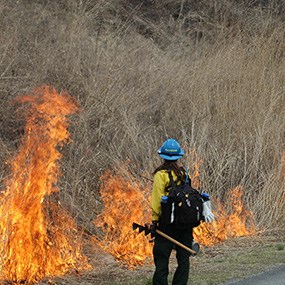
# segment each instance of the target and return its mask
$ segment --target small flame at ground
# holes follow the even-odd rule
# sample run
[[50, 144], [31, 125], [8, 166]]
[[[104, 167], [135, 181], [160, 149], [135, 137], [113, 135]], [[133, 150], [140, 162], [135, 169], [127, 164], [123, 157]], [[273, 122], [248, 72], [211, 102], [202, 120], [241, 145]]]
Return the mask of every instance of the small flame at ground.
[[97, 243], [105, 250], [110, 253], [119, 261], [126, 263], [131, 268], [138, 265], [141, 265], [146, 258], [151, 255], [152, 248], [144, 234], [138, 234], [132, 230], [132, 223], [135, 222], [144, 225], [145, 222], [150, 221], [151, 217], [148, 200], [146, 198], [147, 192], [141, 189], [140, 184], [129, 179], [118, 176], [113, 176], [110, 172], [106, 172], [100, 179], [102, 184], [100, 191], [104, 205], [104, 209], [101, 215], [98, 216], [94, 223], [102, 229], [102, 237], [97, 240]]
[[194, 229], [194, 234], [195, 240], [204, 245], [210, 246], [216, 244], [225, 240], [229, 238], [236, 237], [246, 236], [251, 235], [255, 233], [255, 225], [254, 220], [253, 213], [246, 208], [243, 198], [244, 193], [242, 188], [243, 187], [239, 186], [227, 192], [228, 193], [226, 198], [227, 206], [225, 206], [219, 201], [214, 199], [213, 203], [218, 210], [213, 211], [215, 216], [215, 220], [212, 224], [203, 223], [198, 227]]
[[23, 108], [26, 120], [25, 133], [17, 155], [10, 163], [12, 174], [5, 182], [6, 188], [2, 194], [0, 206], [0, 234], [1, 238], [0, 249], [1, 254], [0, 265], [0, 272], [3, 279], [16, 284], [32, 284], [47, 276], [52, 276], [64, 274], [71, 268], [77, 267], [79, 262], [86, 263], [80, 252], [80, 246], [77, 241], [77, 233], [75, 223], [61, 207], [54, 197], [46, 197], [60, 190], [55, 186], [60, 173], [58, 163], [62, 155], [57, 149], [67, 142], [69, 135], [67, 130], [68, 124], [67, 115], [77, 112], [78, 107], [67, 94], [59, 94], [53, 89], [47, 86], [36, 88], [31, 94], [18, 98], [19, 103], [25, 103]]

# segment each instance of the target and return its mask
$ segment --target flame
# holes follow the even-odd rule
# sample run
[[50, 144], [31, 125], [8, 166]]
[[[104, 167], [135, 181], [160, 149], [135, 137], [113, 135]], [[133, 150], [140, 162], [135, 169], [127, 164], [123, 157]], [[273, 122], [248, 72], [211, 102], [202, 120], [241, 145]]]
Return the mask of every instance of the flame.
[[0, 234], [1, 238], [0, 249], [1, 254], [0, 271], [3, 279], [16, 284], [33, 284], [44, 277], [64, 274], [71, 268], [75, 268], [79, 262], [86, 262], [81, 254], [81, 250], [74, 221], [67, 214], [51, 194], [59, 191], [57, 186], [59, 171], [58, 160], [63, 156], [56, 147], [61, 147], [67, 142], [69, 137], [67, 115], [75, 113], [78, 108], [74, 101], [65, 93], [59, 94], [53, 89], [47, 86], [41, 86], [33, 91], [31, 95], [26, 95], [18, 98], [17, 102], [22, 103], [26, 120], [25, 135], [22, 139], [18, 153], [14, 159], [10, 161], [12, 174], [5, 182], [6, 188], [1, 198], [0, 207]]
[[[243, 198], [244, 194], [242, 186], [237, 186], [237, 187], [228, 191], [225, 199], [225, 203], [223, 203], [218, 199], [212, 198], [213, 208], [213, 213], [215, 216], [215, 220], [212, 224], [203, 223], [198, 227], [194, 229], [194, 234], [195, 240], [204, 245], [213, 245], [223, 241], [231, 237], [235, 237], [251, 235], [255, 232], [253, 213], [246, 208]], [[195, 148], [193, 149], [189, 149], [187, 155], [188, 161], [190, 165], [190, 173], [192, 186], [197, 189], [201, 188], [202, 184], [200, 180], [200, 167], [203, 161], [198, 154]]]
[[215, 216], [215, 220], [212, 224], [203, 223], [198, 227], [194, 229], [194, 234], [195, 240], [204, 245], [212, 246], [229, 238], [245, 236], [251, 235], [255, 233], [255, 225], [254, 220], [253, 213], [247, 209], [243, 200], [244, 192], [242, 186], [237, 186], [237, 187], [228, 191], [226, 199], [227, 208], [223, 203], [217, 199], [212, 202], [218, 210], [212, 210]]
[[104, 205], [104, 209], [94, 222], [96, 226], [102, 227], [101, 228], [103, 235], [102, 239], [97, 239], [97, 243], [105, 250], [112, 254], [117, 260], [127, 264], [129, 268], [133, 268], [138, 265], [141, 265], [146, 258], [151, 255], [152, 247], [143, 233], [139, 234], [132, 230], [132, 223], [136, 222], [143, 225], [147, 221], [151, 221], [151, 213], [149, 207], [149, 202], [146, 197], [147, 193], [146, 189], [142, 189], [138, 182], [119, 176], [114, 176], [109, 172], [105, 172], [101, 177], [102, 185], [100, 191]]
[[[136, 222], [142, 225], [151, 218], [150, 209], [150, 191], [143, 188], [133, 176], [129, 173], [123, 176], [119, 174], [113, 175], [109, 172], [105, 172], [101, 177], [101, 187], [100, 191], [103, 203], [103, 209], [101, 213], [94, 222], [96, 226], [101, 227], [102, 233], [102, 237], [96, 241], [102, 248], [110, 253], [120, 262], [126, 264], [131, 268], [143, 264], [147, 258], [152, 255], [152, 244], [148, 243], [148, 238], [142, 233], [140, 234], [132, 232], [132, 222]], [[211, 224], [207, 224], [202, 222], [200, 226], [194, 229], [194, 236], [196, 241], [203, 245], [214, 245], [221, 242], [231, 237], [236, 237], [249, 235], [255, 233], [253, 214], [247, 209], [243, 200], [243, 190], [241, 185], [229, 191], [225, 200], [228, 207], [217, 199], [212, 198], [212, 203], [215, 209], [213, 210], [216, 220]], [[198, 169], [203, 160], [198, 159], [198, 164], [191, 167], [192, 172], [191, 179], [197, 185], [201, 185]]]

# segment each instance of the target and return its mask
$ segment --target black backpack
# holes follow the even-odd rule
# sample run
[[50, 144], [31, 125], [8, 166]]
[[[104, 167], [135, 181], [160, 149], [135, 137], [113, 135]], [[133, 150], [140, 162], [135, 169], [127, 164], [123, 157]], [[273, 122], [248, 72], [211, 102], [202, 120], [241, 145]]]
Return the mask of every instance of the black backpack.
[[168, 197], [166, 201], [162, 201], [161, 206], [162, 210], [161, 221], [162, 225], [174, 224], [177, 229], [182, 229], [193, 228], [199, 226], [201, 221], [203, 218], [202, 214], [203, 208], [203, 200], [198, 190], [191, 187], [191, 181], [188, 175], [188, 169], [185, 174], [185, 182], [180, 185], [177, 185], [172, 176], [171, 171], [168, 172], [169, 177], [170, 181], [170, 188], [166, 190], [169, 192]]

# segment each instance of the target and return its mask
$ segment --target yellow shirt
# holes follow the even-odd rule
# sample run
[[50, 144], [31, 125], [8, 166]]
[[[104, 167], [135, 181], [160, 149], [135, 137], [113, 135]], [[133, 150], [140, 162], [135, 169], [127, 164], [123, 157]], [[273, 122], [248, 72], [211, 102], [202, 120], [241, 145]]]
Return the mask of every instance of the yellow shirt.
[[[156, 172], [154, 176], [154, 179], [152, 193], [151, 201], [152, 215], [152, 220], [154, 221], [158, 221], [161, 214], [161, 200], [162, 196], [168, 196], [168, 192], [166, 191], [166, 187], [170, 185], [170, 181], [169, 176], [167, 170], [161, 170], [157, 172]], [[173, 170], [171, 171], [174, 181], [176, 181], [177, 177]]]

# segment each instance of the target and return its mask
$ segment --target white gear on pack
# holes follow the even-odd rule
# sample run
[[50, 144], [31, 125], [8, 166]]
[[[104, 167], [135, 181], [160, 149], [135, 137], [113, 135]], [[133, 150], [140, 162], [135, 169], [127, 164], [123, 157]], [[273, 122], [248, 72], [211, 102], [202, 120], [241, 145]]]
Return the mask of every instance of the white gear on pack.
[[214, 215], [211, 210], [211, 203], [209, 199], [208, 201], [204, 201], [202, 205], [203, 207], [203, 215], [206, 223], [211, 223], [213, 222], [215, 218]]

